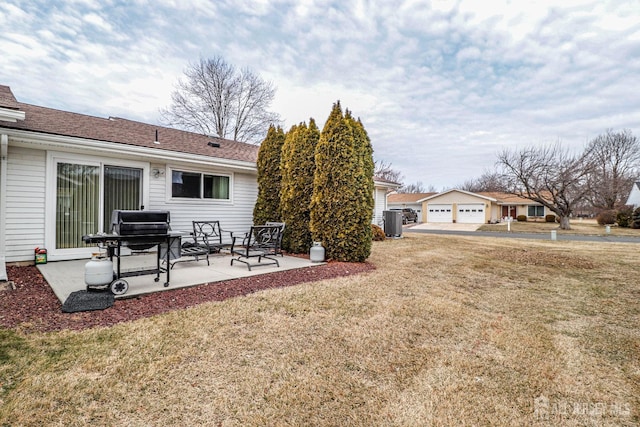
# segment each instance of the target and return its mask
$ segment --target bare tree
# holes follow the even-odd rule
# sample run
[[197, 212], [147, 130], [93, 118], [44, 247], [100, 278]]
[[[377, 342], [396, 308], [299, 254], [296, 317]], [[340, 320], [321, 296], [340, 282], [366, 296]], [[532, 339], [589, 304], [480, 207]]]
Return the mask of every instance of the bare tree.
[[504, 176], [500, 173], [496, 171], [491, 171], [485, 170], [480, 177], [466, 181], [459, 188], [462, 190], [473, 192], [507, 192], [507, 187]]
[[396, 192], [401, 193], [417, 193], [438, 192], [431, 184], [429, 187], [425, 187], [421, 181], [417, 181], [417, 182], [409, 184], [404, 185]]
[[615, 209], [624, 205], [640, 168], [640, 141], [628, 130], [617, 132], [608, 129], [605, 134], [599, 136], [590, 142], [588, 147], [594, 166], [589, 178], [588, 185], [590, 189], [589, 200], [593, 207], [600, 209]]
[[265, 81], [248, 69], [238, 70], [218, 56], [211, 59], [202, 59], [197, 63], [189, 65], [185, 72], [185, 78], [179, 80], [172, 95], [172, 104], [168, 107], [160, 110], [163, 122], [168, 125], [199, 133], [245, 142], [258, 143], [264, 139], [269, 125], [280, 123], [279, 115], [268, 110], [274, 98], [276, 90], [272, 83]]
[[393, 182], [402, 183], [403, 177], [400, 171], [393, 169], [391, 162], [388, 163], [382, 160], [374, 160], [374, 176], [380, 178]]
[[589, 190], [587, 185], [588, 179], [593, 167], [589, 149], [578, 155], [571, 154], [558, 143], [550, 146], [532, 147], [516, 151], [505, 150], [498, 155], [498, 163], [504, 170], [504, 174], [509, 192], [539, 203], [547, 207], [560, 218], [560, 229], [570, 230], [570, 217], [576, 207], [587, 197]]

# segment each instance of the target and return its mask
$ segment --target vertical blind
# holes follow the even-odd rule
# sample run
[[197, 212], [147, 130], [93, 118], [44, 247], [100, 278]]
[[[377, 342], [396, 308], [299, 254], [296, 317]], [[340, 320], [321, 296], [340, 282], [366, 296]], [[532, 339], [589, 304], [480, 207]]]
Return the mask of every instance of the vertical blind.
[[142, 170], [130, 168], [110, 166], [105, 166], [104, 171], [104, 210], [103, 214], [105, 231], [111, 232], [111, 216], [113, 210], [137, 210], [141, 209], [141, 196]]
[[85, 246], [80, 238], [84, 235], [97, 232], [99, 225], [99, 166], [94, 166], [64, 163], [58, 163], [57, 168], [56, 232], [56, 248], [65, 249]]

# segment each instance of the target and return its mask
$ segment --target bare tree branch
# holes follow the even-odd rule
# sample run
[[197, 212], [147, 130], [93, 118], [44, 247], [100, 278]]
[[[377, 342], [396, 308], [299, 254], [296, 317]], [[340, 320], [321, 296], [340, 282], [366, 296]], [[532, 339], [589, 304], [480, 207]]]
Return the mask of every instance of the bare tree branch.
[[402, 183], [404, 178], [401, 173], [401, 172], [392, 168], [392, 164], [390, 162], [388, 163], [382, 160], [374, 160], [374, 176], [380, 178], [390, 181], [398, 183]]
[[268, 110], [275, 96], [276, 89], [272, 83], [265, 81], [248, 69], [244, 69], [239, 72], [219, 56], [206, 60], [202, 59], [197, 63], [189, 65], [185, 72], [185, 77], [179, 80], [172, 95], [172, 104], [168, 107], [160, 110], [162, 119], [165, 124], [196, 132], [239, 141], [257, 143], [262, 141], [270, 124], [278, 124], [280, 120], [279, 115]]
[[592, 206], [599, 209], [616, 209], [624, 205], [634, 181], [638, 176], [640, 168], [640, 141], [628, 130], [617, 132], [608, 129], [605, 134], [599, 136], [590, 142], [588, 147], [590, 151], [594, 166], [592, 173], [589, 178], [588, 185], [590, 189], [589, 200]]
[[586, 198], [589, 191], [587, 184], [588, 178], [594, 168], [589, 148], [581, 154], [573, 155], [559, 144], [540, 147], [531, 147], [516, 151], [505, 150], [498, 155], [498, 163], [503, 169], [508, 191], [546, 206], [560, 218], [560, 225], [562, 229], [571, 229], [569, 220], [574, 209]]

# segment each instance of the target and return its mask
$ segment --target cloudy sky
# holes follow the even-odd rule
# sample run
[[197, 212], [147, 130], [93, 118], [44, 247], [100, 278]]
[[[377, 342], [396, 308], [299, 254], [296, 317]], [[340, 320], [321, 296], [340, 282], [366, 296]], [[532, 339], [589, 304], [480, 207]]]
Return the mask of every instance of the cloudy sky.
[[122, 0], [37, 1], [3, 0], [0, 4], [0, 84], [10, 85], [18, 101], [103, 117], [116, 116], [158, 124], [159, 108], [168, 106], [172, 89], [188, 63], [218, 55], [238, 67], [248, 67], [279, 88], [272, 109], [283, 117], [285, 129], [312, 116], [322, 126], [336, 100], [361, 118], [372, 140], [376, 159], [388, 162], [405, 176], [405, 183], [420, 182], [437, 190], [451, 188], [494, 168], [496, 154], [504, 148], [559, 142], [577, 149], [608, 129], [628, 129], [640, 137], [640, 1], [566, 0], [549, 1], [299, 0]]

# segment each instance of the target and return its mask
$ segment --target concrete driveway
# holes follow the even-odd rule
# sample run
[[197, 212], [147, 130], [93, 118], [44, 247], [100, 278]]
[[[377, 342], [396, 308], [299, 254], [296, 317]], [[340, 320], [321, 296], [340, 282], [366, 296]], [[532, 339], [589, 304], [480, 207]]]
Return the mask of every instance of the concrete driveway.
[[476, 231], [483, 224], [475, 224], [453, 223], [421, 223], [414, 225], [410, 225], [404, 228], [404, 231], [431, 230], [450, 231]]

